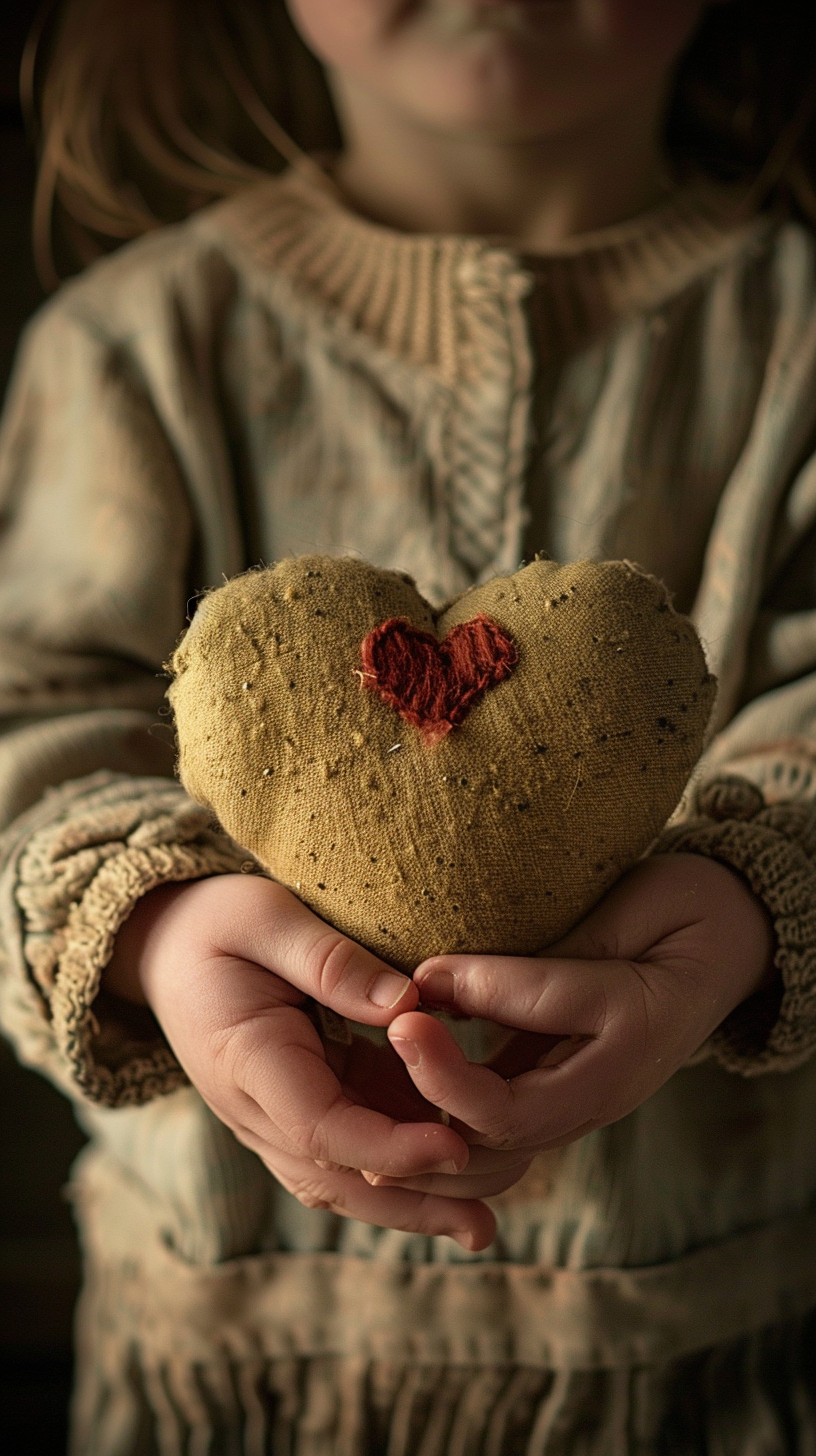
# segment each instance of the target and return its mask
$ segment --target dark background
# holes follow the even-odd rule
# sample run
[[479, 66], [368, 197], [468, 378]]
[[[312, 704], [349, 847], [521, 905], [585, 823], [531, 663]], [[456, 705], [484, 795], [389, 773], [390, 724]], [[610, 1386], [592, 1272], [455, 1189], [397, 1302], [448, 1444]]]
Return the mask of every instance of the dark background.
[[[82, 1142], [68, 1103], [35, 1073], [19, 1068], [6, 1044], [0, 1038], [0, 1443], [7, 1456], [64, 1456], [65, 1417], [70, 1381], [71, 1314], [78, 1284], [78, 1254], [71, 1216], [63, 1191], [71, 1162]], [[0, 394], [4, 393], [20, 328], [42, 298], [33, 269], [29, 236], [35, 154], [26, 137], [17, 99], [17, 70], [27, 31], [38, 9], [38, 0], [0, 0]]]

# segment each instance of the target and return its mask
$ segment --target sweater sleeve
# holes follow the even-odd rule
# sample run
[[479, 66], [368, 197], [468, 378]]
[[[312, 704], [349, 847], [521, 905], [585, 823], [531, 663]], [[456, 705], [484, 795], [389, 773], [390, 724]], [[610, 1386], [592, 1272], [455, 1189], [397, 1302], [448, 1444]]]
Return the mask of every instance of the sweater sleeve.
[[[790, 320], [802, 321], [788, 328], [768, 365], [768, 387], [748, 446], [723, 496], [711, 536], [694, 614], [720, 685], [715, 734], [695, 772], [680, 809], [653, 848], [658, 852], [692, 852], [715, 858], [738, 872], [765, 906], [776, 930], [776, 990], [749, 1000], [734, 1011], [701, 1050], [731, 1070], [748, 1076], [793, 1068], [806, 1060], [816, 1047], [816, 452], [815, 388], [816, 344], [812, 311], [793, 288]], [[788, 273], [786, 287], [805, 276]]]
[[[99, 992], [101, 971], [112, 952], [115, 933], [141, 895], [160, 883], [240, 870], [248, 859], [175, 784], [173, 737], [165, 720], [163, 666], [184, 626], [188, 599], [214, 572], [238, 570], [240, 561], [214, 559], [212, 542], [235, 538], [229, 491], [218, 474], [217, 412], [193, 377], [171, 379], [186, 367], [184, 349], [161, 336], [181, 314], [164, 296], [161, 309], [125, 278], [72, 285], [41, 313], [24, 337], [0, 435], [0, 1021], [24, 1061], [43, 1070], [71, 1095], [113, 1105], [144, 1100], [178, 1086], [183, 1076], [153, 1017]], [[114, 318], [116, 306], [131, 311], [126, 319]], [[201, 448], [209, 428], [212, 450]]]
[[100, 991], [101, 972], [112, 954], [116, 932], [141, 897], [160, 884], [190, 880], [209, 875], [256, 869], [254, 864], [177, 785], [159, 778], [126, 778], [102, 772], [49, 793], [16, 827], [16, 848], [7, 859], [3, 917], [6, 940], [18, 943], [22, 972], [34, 992], [6, 1005], [6, 1026], [17, 1038], [23, 1058], [38, 1046], [45, 1068], [67, 1089], [109, 1106], [137, 1103], [173, 1090], [186, 1081], [152, 1014]]
[[715, 859], [737, 872], [768, 910], [776, 936], [775, 965], [779, 975], [774, 987], [743, 1002], [715, 1031], [695, 1060], [712, 1055], [727, 1069], [747, 1076], [792, 1069], [807, 1059], [816, 1047], [816, 802], [777, 795], [792, 794], [795, 786], [816, 778], [816, 762], [808, 763], [806, 746], [781, 745], [754, 756], [750, 762], [730, 764], [693, 791], [683, 820], [666, 829], [654, 848], [655, 853], [695, 853]]

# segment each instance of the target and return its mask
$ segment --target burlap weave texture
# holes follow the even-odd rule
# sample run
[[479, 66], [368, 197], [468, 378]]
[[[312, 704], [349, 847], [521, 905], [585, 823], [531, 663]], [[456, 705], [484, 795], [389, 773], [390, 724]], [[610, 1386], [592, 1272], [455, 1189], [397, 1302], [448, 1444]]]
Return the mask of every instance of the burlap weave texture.
[[[171, 664], [182, 782], [193, 798], [211, 807], [231, 836], [322, 917], [407, 972], [434, 952], [534, 953], [562, 935], [644, 851], [674, 809], [700, 750], [715, 691], [693, 625], [673, 611], [663, 586], [626, 562], [535, 563], [475, 588], [437, 614], [407, 579], [352, 558], [297, 557], [235, 579], [204, 599]], [[361, 645], [374, 628], [394, 617], [443, 639], [455, 627], [482, 615], [499, 625], [514, 642], [519, 659], [508, 677], [489, 688], [448, 735], [433, 743], [367, 684], [361, 672]]]

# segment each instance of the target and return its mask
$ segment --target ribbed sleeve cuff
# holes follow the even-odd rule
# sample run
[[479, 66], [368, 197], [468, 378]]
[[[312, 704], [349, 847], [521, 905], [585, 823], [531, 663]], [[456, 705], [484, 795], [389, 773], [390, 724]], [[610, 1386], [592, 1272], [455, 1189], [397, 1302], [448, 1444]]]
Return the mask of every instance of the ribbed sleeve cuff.
[[741, 875], [772, 917], [776, 939], [775, 963], [782, 984], [741, 1004], [710, 1037], [702, 1051], [715, 1057], [726, 1069], [747, 1076], [792, 1069], [805, 1061], [816, 1045], [816, 808], [811, 803], [778, 803], [768, 807], [758, 788], [741, 777], [724, 773], [698, 791], [695, 817], [666, 829], [652, 851], [656, 853], [695, 853], [717, 860]]
[[102, 972], [112, 954], [117, 932], [139, 899], [157, 886], [256, 867], [214, 823], [208, 813], [192, 803], [177, 784], [132, 780], [109, 782], [71, 803], [70, 812], [37, 831], [20, 858], [16, 896], [25, 926], [24, 949], [28, 965], [50, 1010], [51, 1031], [59, 1057], [72, 1083], [88, 1100], [110, 1106], [137, 1104], [173, 1091], [187, 1080], [151, 1013], [100, 991]]

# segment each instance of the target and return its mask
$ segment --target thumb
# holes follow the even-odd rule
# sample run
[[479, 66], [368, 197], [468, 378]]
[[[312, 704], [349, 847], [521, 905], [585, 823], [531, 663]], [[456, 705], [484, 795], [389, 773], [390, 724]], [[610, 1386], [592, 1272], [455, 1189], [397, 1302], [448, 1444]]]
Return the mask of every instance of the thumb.
[[374, 1026], [387, 1026], [398, 1014], [415, 1009], [419, 993], [411, 980], [320, 919], [293, 894], [272, 880], [245, 878], [247, 904], [235, 922], [221, 935], [222, 949], [255, 961], [339, 1015]]
[[584, 917], [557, 942], [548, 946], [542, 953], [545, 958], [624, 961], [640, 959], [662, 935], [683, 921], [676, 902], [676, 868], [670, 857], [661, 856], [642, 860], [624, 874], [604, 895]]

